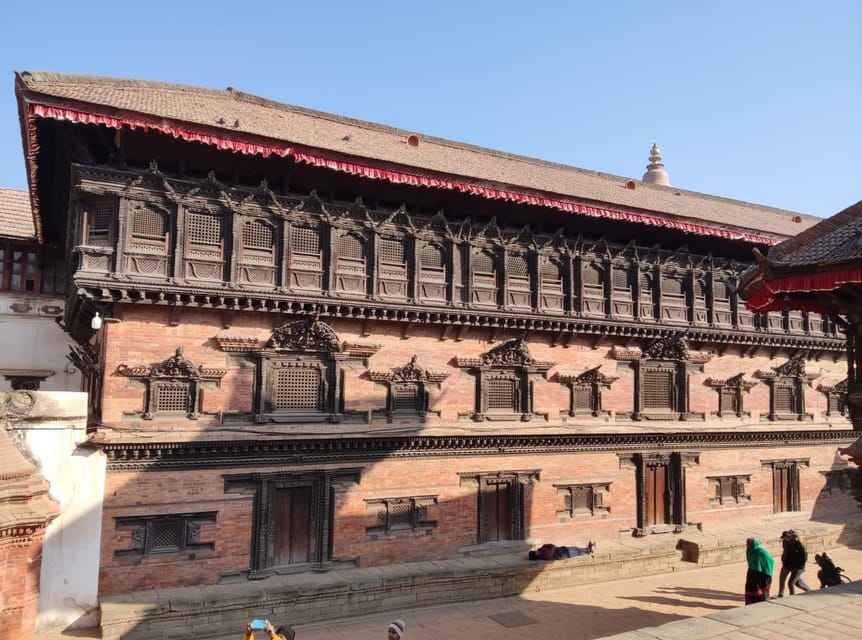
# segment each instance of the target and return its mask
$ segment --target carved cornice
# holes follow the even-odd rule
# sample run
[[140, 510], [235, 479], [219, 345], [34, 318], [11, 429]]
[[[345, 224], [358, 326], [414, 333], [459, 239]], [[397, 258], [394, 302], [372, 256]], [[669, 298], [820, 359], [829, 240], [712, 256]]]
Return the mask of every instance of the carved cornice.
[[262, 347], [260, 340], [256, 337], [228, 336], [215, 336], [214, 339], [223, 352], [254, 352], [259, 351]]
[[771, 371], [761, 370], [757, 370], [754, 375], [759, 378], [765, 380], [771, 380], [780, 377], [794, 377], [809, 382], [819, 377], [819, 374], [806, 373], [805, 368], [805, 359], [801, 356], [794, 356], [786, 362], [778, 367], [772, 367]]
[[688, 361], [690, 360], [690, 352], [688, 343], [684, 336], [677, 334], [676, 334], [657, 340], [648, 346], [644, 351], [642, 357], [646, 359]]
[[466, 368], [491, 367], [528, 367], [543, 371], [550, 369], [556, 363], [552, 361], [542, 361], [536, 360], [531, 356], [525, 337], [519, 337], [504, 342], [491, 349], [480, 357], [470, 357], [456, 356], [455, 360], [456, 366]]
[[748, 391], [759, 383], [755, 381], [745, 380], [743, 372], [729, 378], [707, 378], [704, 383], [707, 386], [718, 388], [724, 387], [737, 388], [746, 391]]
[[371, 380], [382, 382], [409, 382], [432, 383], [438, 383], [443, 381], [449, 377], [449, 373], [441, 372], [429, 372], [417, 364], [417, 356], [413, 355], [409, 363], [402, 367], [393, 369], [389, 371], [369, 371], [368, 376]]
[[196, 364], [184, 357], [182, 347], [177, 347], [175, 355], [161, 362], [151, 366], [136, 364], [131, 365], [119, 364], [117, 368], [117, 373], [126, 377], [159, 379], [164, 378], [175, 378], [193, 380], [216, 380], [226, 376], [227, 370], [222, 368], [207, 368]]
[[617, 376], [609, 376], [599, 371], [602, 365], [598, 366], [580, 373], [564, 372], [558, 372], [558, 378], [559, 382], [565, 384], [576, 384], [587, 385], [596, 384], [609, 386], [620, 378]]
[[848, 380], [849, 379], [845, 378], [837, 383], [833, 385], [829, 384], [822, 384], [818, 385], [817, 390], [826, 393], [842, 393], [846, 394], [848, 391]]
[[763, 431], [742, 432], [738, 431], [672, 433], [507, 435], [463, 435], [369, 438], [213, 441], [173, 443], [104, 443], [100, 445], [108, 458], [108, 468], [112, 471], [158, 468], [220, 468], [283, 464], [320, 464], [332, 462], [372, 462], [386, 459], [520, 455], [580, 453], [721, 449], [829, 445], [847, 446], [858, 438], [858, 432], [847, 430]]
[[618, 361], [635, 361], [641, 359], [643, 352], [640, 348], [634, 347], [618, 347], [616, 346], [611, 349], [609, 356]]
[[266, 344], [266, 348], [284, 351], [317, 352], [337, 353], [342, 351], [342, 345], [337, 335], [329, 325], [322, 321], [315, 314], [312, 318], [289, 322], [274, 329], [271, 338]]
[[381, 344], [362, 343], [345, 341], [342, 345], [342, 351], [350, 356], [360, 358], [367, 358], [373, 355], [382, 348]]

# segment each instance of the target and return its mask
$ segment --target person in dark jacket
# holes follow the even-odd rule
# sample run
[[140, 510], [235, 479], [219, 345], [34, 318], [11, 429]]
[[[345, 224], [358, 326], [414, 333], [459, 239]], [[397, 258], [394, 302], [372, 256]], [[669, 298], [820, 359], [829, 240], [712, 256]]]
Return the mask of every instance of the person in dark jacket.
[[[796, 586], [804, 591], [810, 591], [810, 587], [804, 580], [802, 576], [806, 566], [808, 554], [806, 549], [799, 537], [799, 532], [791, 529], [787, 533], [787, 541], [782, 554], [782, 573], [785, 566], [788, 568], [788, 587], [790, 595], [794, 595]], [[779, 586], [779, 596], [783, 595], [781, 585]]]

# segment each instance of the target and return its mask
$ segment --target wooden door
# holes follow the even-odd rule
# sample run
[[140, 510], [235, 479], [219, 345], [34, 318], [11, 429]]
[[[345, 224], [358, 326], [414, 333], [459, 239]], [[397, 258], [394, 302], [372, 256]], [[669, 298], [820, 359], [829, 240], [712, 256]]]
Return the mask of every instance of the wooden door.
[[773, 470], [773, 511], [776, 513], [793, 511], [793, 482], [794, 478], [793, 474], [794, 468], [790, 466], [776, 466]]
[[670, 524], [671, 520], [669, 480], [669, 466], [666, 462], [658, 464], [649, 464], [646, 469], [646, 481], [645, 485], [646, 497], [646, 526], [661, 524]]
[[275, 566], [289, 564], [306, 563], [311, 561], [311, 503], [312, 491], [310, 486], [275, 489], [273, 496], [272, 509], [273, 543], [273, 557], [271, 565]]
[[512, 483], [512, 479], [494, 478], [484, 478], [482, 486], [482, 533], [480, 542], [495, 542], [513, 539], [513, 515], [514, 499]]

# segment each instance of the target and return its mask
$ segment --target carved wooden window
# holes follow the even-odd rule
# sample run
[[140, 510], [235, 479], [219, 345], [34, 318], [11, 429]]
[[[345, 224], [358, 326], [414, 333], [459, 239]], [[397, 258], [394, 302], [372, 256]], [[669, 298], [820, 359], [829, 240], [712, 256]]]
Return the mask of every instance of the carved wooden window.
[[662, 286], [662, 290], [663, 294], [667, 294], [673, 296], [684, 296], [685, 292], [685, 281], [680, 277], [672, 277], [668, 276], [663, 279]]
[[436, 300], [445, 300], [447, 295], [446, 286], [446, 277], [445, 250], [440, 246], [432, 243], [422, 242], [417, 247], [419, 263], [419, 272], [417, 293], [418, 297]]
[[393, 413], [420, 413], [425, 410], [424, 395], [424, 389], [420, 389], [420, 385], [417, 383], [400, 382], [402, 383], [393, 383], [391, 389], [391, 408]]
[[486, 395], [487, 411], [490, 413], [516, 413], [520, 411], [519, 401], [520, 391], [519, 381], [512, 376], [504, 375], [493, 375], [487, 377], [485, 391]]
[[327, 375], [327, 369], [322, 362], [314, 360], [275, 359], [268, 362], [267, 379], [264, 403], [264, 412], [268, 414], [298, 414], [330, 412]]
[[291, 229], [290, 242], [291, 255], [319, 258], [321, 253], [321, 246], [319, 230], [315, 228], [301, 227], [294, 227]]
[[495, 261], [495, 257], [490, 251], [480, 251], [475, 256], [473, 265], [475, 274], [492, 275], [496, 274]]
[[4, 290], [24, 292], [39, 292], [40, 285], [39, 253], [36, 247], [21, 244], [0, 242], [0, 283], [0, 290]]
[[344, 261], [352, 263], [361, 261], [364, 265], [365, 253], [365, 243], [363, 239], [354, 234], [348, 233], [340, 237], [336, 245], [336, 252], [338, 259]]
[[189, 213], [187, 217], [186, 232], [186, 251], [188, 256], [221, 259], [223, 252], [222, 216], [199, 213]]
[[610, 508], [605, 505], [605, 497], [609, 492], [610, 484], [572, 484], [570, 485], [554, 485], [557, 491], [557, 496], [563, 498], [563, 508], [556, 511], [556, 517], [561, 518], [571, 519], [579, 516], [593, 516], [597, 514], [606, 514], [610, 512]]
[[574, 385], [572, 391], [572, 411], [573, 415], [584, 414], [590, 414], [597, 410], [595, 406], [593, 390], [593, 385]]
[[631, 292], [631, 271], [629, 267], [621, 265], [612, 267], [612, 283], [615, 290], [622, 292]]
[[378, 293], [383, 296], [402, 298], [406, 298], [408, 293], [407, 287], [408, 271], [406, 260], [406, 238], [390, 238], [380, 237], [377, 244], [378, 250], [377, 254], [378, 268]]
[[722, 387], [720, 390], [719, 399], [720, 403], [719, 410], [720, 415], [730, 414], [739, 415], [742, 413], [742, 406], [741, 389], [737, 387]]
[[598, 264], [590, 263], [584, 266], [582, 277], [583, 277], [583, 282], [585, 286], [594, 287], [603, 287], [603, 270]]
[[115, 530], [130, 532], [130, 542], [128, 548], [114, 551], [114, 558], [133, 558], [138, 559], [149, 556], [177, 554], [187, 555], [190, 560], [195, 558], [196, 553], [213, 551], [215, 546], [214, 542], [204, 542], [200, 541], [202, 525], [216, 523], [216, 512], [201, 512], [189, 514], [119, 517], [115, 517]]
[[138, 205], [130, 212], [131, 220], [129, 238], [129, 248], [133, 250], [139, 250], [162, 253], [166, 252], [169, 240], [169, 221], [168, 214], [152, 205]]
[[729, 288], [727, 284], [724, 280], [715, 280], [713, 284], [713, 296], [715, 300], [725, 301], [729, 301], [730, 297], [730, 292]]
[[404, 265], [405, 261], [405, 245], [403, 240], [398, 240], [385, 238], [381, 238], [379, 242], [379, 250], [381, 262], [391, 265]]
[[660, 411], [673, 411], [675, 406], [675, 368], [663, 367], [644, 367], [644, 372], [642, 388], [643, 398], [643, 407], [645, 411], [655, 410]]
[[84, 210], [85, 220], [84, 225], [85, 233], [84, 244], [91, 246], [99, 246], [112, 247], [114, 243], [114, 229], [116, 218], [116, 203], [112, 201], [86, 202]]
[[541, 307], [551, 310], [560, 311], [564, 311], [564, 301], [563, 297], [564, 281], [563, 266], [558, 262], [549, 258], [544, 258], [541, 263], [540, 270], [540, 301]]
[[507, 305], [518, 307], [532, 307], [532, 299], [530, 269], [527, 258], [519, 254], [510, 254], [507, 258], [506, 274], [507, 276]]
[[638, 420], [645, 419], [664, 420], [686, 420], [689, 416], [689, 367], [694, 366], [702, 372], [702, 366], [689, 364], [689, 350], [686, 340], [677, 334], [656, 341], [645, 349], [640, 360], [634, 361], [632, 365], [635, 370], [635, 411], [631, 418]]
[[442, 248], [434, 244], [426, 243], [421, 246], [419, 252], [420, 264], [423, 274], [427, 271], [433, 273], [438, 273], [445, 269], [444, 252]]
[[374, 499], [366, 500], [366, 510], [376, 514], [376, 523], [366, 528], [366, 534], [394, 533], [401, 531], [430, 531], [437, 528], [437, 522], [430, 514], [437, 505], [437, 496], [423, 496]]
[[242, 258], [243, 262], [270, 266], [275, 264], [275, 234], [272, 226], [263, 221], [256, 220], [247, 222], [242, 226]]
[[418, 364], [415, 354], [407, 365], [387, 371], [369, 371], [367, 376], [376, 382], [382, 383], [387, 386], [387, 415], [390, 419], [395, 416], [409, 417], [414, 416], [424, 417], [428, 411], [429, 399], [429, 387], [439, 388], [439, 383], [446, 378], [449, 374], [431, 372], [427, 371]]
[[497, 305], [497, 276], [496, 257], [490, 250], [481, 250], [474, 254], [472, 264], [472, 276], [473, 302], [482, 305]]
[[153, 414], [186, 414], [193, 413], [194, 409], [191, 396], [192, 392], [192, 387], [190, 383], [186, 382], [172, 381], [174, 382], [152, 382], [152, 391], [153, 397], [151, 405], [151, 410]]
[[323, 256], [320, 232], [318, 228], [294, 226], [289, 229], [288, 255], [287, 259], [290, 270], [289, 279], [289, 287], [297, 289], [309, 289], [318, 290], [322, 289]]
[[745, 502], [750, 502], [750, 496], [747, 492], [747, 488], [750, 482], [750, 475], [736, 475], [732, 476], [722, 476], [708, 477], [707, 480], [714, 490], [714, 494], [709, 500], [709, 506], [721, 506], [731, 504], [739, 504]]
[[509, 257], [508, 268], [508, 275], [510, 279], [510, 282], [525, 283], [529, 287], [529, 267], [526, 258], [520, 255], [513, 255]]

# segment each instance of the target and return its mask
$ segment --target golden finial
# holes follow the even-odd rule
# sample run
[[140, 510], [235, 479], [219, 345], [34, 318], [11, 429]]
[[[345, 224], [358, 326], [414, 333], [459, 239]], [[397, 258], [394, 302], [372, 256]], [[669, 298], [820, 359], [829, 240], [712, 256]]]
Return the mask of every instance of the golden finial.
[[650, 164], [660, 164], [662, 159], [660, 150], [655, 142], [653, 141], [650, 153]]

